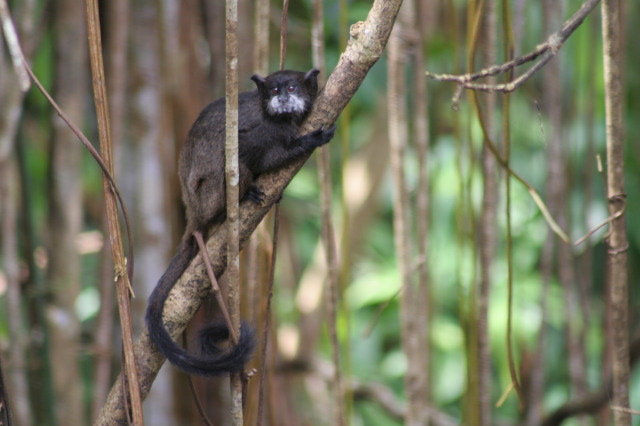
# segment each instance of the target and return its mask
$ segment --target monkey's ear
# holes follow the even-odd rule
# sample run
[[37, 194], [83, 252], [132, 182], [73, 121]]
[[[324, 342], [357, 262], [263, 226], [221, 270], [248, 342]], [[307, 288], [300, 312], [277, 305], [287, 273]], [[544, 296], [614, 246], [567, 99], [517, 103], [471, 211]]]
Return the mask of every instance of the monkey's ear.
[[318, 89], [318, 84], [317, 77], [320, 71], [317, 69], [312, 69], [306, 73], [304, 79], [304, 83], [308, 90], [311, 95], [315, 97], [317, 93]]
[[306, 73], [304, 79], [306, 81], [310, 81], [308, 80], [312, 79], [315, 81], [317, 81], [317, 77], [320, 71], [317, 69], [312, 69]]
[[262, 88], [265, 84], [266, 83], [266, 79], [263, 77], [257, 74], [254, 74], [251, 78], [251, 80], [255, 82], [255, 83], [258, 88]]

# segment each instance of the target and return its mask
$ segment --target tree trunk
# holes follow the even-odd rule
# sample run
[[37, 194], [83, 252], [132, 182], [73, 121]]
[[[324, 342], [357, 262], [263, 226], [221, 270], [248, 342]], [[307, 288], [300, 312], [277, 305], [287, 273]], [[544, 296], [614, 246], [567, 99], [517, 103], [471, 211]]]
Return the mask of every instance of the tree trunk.
[[[61, 425], [84, 423], [82, 400], [82, 383], [79, 372], [80, 328], [74, 305], [81, 288], [80, 281], [80, 257], [75, 245], [75, 241], [82, 228], [82, 209], [81, 148], [76, 137], [63, 121], [54, 116], [50, 156], [51, 165], [49, 184], [49, 241], [48, 288], [52, 296], [52, 302], [47, 309], [51, 330], [51, 351], [58, 420]], [[54, 5], [55, 66], [54, 95], [62, 109], [78, 124], [84, 121], [88, 91], [87, 54], [85, 9], [83, 0], [57, 0]]]

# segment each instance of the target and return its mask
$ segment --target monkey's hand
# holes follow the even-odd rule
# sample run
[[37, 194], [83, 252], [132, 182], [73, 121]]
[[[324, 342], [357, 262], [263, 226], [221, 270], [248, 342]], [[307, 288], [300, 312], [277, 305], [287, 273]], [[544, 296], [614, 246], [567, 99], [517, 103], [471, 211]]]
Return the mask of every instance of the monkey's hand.
[[310, 150], [312, 150], [329, 142], [333, 138], [336, 128], [335, 124], [331, 126], [331, 127], [325, 130], [324, 126], [301, 137], [300, 140], [301, 145], [302, 145]]

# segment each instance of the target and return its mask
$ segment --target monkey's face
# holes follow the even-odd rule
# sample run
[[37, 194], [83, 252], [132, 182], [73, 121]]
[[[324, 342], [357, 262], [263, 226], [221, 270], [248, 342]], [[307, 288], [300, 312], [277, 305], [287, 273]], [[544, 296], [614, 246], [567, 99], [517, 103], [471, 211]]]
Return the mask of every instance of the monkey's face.
[[287, 70], [274, 72], [265, 78], [255, 75], [251, 78], [256, 84], [261, 95], [265, 113], [273, 119], [282, 120], [292, 119], [298, 121], [303, 119], [310, 110], [317, 91], [317, 70], [313, 70], [307, 73]]
[[291, 81], [283, 84], [274, 85], [268, 88], [270, 99], [266, 102], [267, 111], [271, 116], [292, 115], [296, 116], [303, 115], [307, 112], [307, 108], [305, 96], [301, 96], [301, 89], [295, 81]]

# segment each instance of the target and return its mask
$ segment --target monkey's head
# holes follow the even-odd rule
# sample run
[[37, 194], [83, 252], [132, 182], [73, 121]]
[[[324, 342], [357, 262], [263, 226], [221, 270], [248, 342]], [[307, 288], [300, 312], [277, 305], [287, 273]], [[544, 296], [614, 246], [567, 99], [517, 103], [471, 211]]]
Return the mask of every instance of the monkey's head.
[[263, 109], [266, 115], [272, 119], [279, 120], [287, 120], [302, 121], [310, 111], [317, 94], [318, 89], [317, 76], [319, 72], [317, 69], [313, 69], [306, 73], [297, 71], [284, 70], [275, 72], [265, 77], [254, 75], [251, 78], [256, 84], [262, 100]]

